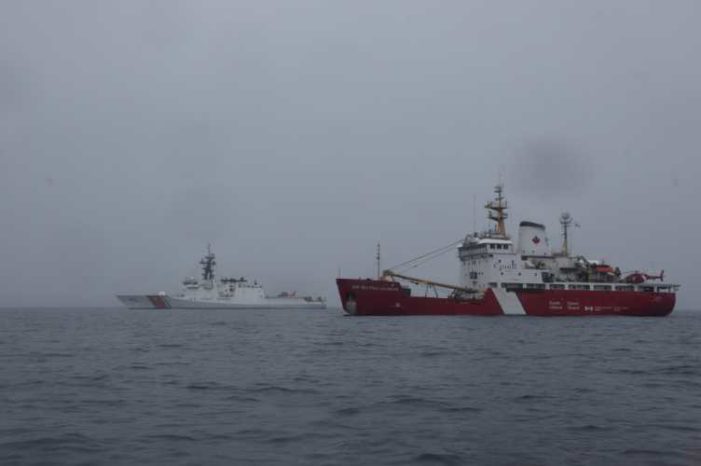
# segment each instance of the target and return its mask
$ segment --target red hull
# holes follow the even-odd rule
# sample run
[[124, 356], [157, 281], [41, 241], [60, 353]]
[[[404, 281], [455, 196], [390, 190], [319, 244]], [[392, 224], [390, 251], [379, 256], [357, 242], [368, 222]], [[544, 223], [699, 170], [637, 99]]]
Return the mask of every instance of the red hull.
[[347, 313], [355, 315], [461, 315], [492, 316], [508, 314], [523, 314], [537, 316], [575, 316], [598, 315], [653, 316], [665, 316], [672, 312], [675, 304], [675, 293], [621, 291], [591, 291], [557, 290], [517, 291], [515, 305], [521, 312], [512, 312], [503, 306], [492, 289], [488, 289], [482, 298], [471, 300], [447, 298], [413, 297], [398, 283], [378, 280], [346, 279], [336, 279], [343, 308]]
[[564, 290], [550, 290], [546, 291], [526, 291], [517, 293], [518, 298], [527, 314], [537, 316], [574, 316], [599, 315], [650, 316], [665, 316], [671, 313], [675, 305], [676, 297], [674, 293], [641, 292], [629, 291], [586, 291]]

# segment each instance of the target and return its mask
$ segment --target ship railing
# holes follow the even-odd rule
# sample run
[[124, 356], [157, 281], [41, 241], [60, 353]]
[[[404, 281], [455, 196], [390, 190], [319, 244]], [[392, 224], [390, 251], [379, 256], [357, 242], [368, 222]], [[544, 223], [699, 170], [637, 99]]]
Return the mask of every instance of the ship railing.
[[661, 284], [652, 283], [632, 284], [610, 284], [577, 282], [533, 283], [503, 282], [500, 286], [508, 291], [525, 290], [565, 290], [588, 291], [619, 291], [670, 293], [676, 292], [680, 287], [680, 285], [667, 283]]

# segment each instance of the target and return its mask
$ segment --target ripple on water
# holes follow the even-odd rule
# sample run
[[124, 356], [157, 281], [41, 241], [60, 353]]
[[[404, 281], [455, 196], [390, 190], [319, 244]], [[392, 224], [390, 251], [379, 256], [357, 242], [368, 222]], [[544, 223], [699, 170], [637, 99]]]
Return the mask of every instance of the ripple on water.
[[460, 455], [443, 453], [422, 453], [412, 458], [411, 462], [415, 464], [426, 465], [436, 465], [455, 466], [464, 464], [464, 459]]
[[36, 438], [19, 441], [12, 441], [1, 443], [2, 450], [12, 453], [19, 453], [37, 451], [56, 453], [64, 452], [83, 453], [91, 453], [100, 452], [102, 449], [101, 443], [91, 437], [77, 433], [67, 433], [62, 435], [37, 437]]
[[0, 433], [0, 464], [166, 464], [175, 466], [195, 464], [380, 464], [419, 465], [486, 464], [699, 464], [701, 366], [697, 365], [701, 338], [679, 338], [680, 334], [701, 335], [701, 316], [656, 321], [641, 319], [370, 319], [342, 318], [339, 313], [251, 313], [219, 312], [120, 313], [67, 310], [34, 315], [30, 312], [0, 312], [1, 369], [0, 377]]
[[184, 435], [165, 433], [160, 434], [154, 434], [145, 436], [146, 441], [155, 441], [178, 442], [193, 442], [197, 441], [197, 438], [188, 435]]
[[694, 376], [701, 375], [701, 365], [680, 364], [682, 365], [673, 365], [660, 368], [656, 372], [666, 375], [671, 375]]
[[255, 387], [246, 389], [249, 393], [266, 393], [273, 394], [277, 393], [282, 394], [290, 394], [311, 395], [315, 395], [321, 393], [317, 390], [313, 389], [296, 388], [292, 388], [284, 386], [276, 385], [260, 385]]
[[[640, 461], [648, 460], [673, 459], [685, 460], [688, 459], [688, 453], [667, 449], [656, 449], [636, 448], [634, 449], [626, 449], [621, 453], [625, 456], [631, 456]], [[701, 459], [701, 455], [699, 455], [699, 459]]]

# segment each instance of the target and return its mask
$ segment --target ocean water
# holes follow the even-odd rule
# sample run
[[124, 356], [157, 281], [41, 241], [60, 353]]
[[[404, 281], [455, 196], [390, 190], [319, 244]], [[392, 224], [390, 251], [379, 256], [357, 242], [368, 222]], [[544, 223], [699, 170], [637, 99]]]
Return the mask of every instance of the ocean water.
[[6, 309], [0, 311], [0, 464], [129, 464], [197, 465], [201, 464], [440, 465], [486, 464], [493, 465], [686, 465], [701, 464], [701, 312], [676, 312], [667, 318], [389, 317], [344, 317], [339, 309], [299, 311], [133, 311], [121, 309]]

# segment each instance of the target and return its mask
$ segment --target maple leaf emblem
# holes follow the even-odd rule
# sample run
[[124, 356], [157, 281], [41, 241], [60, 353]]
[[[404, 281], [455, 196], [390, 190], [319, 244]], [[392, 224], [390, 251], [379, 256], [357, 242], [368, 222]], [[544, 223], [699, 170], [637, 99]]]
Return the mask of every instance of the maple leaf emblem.
[[541, 240], [540, 239], [538, 236], [534, 236], [532, 240], [533, 243], [537, 245], [538, 244], [539, 244]]

